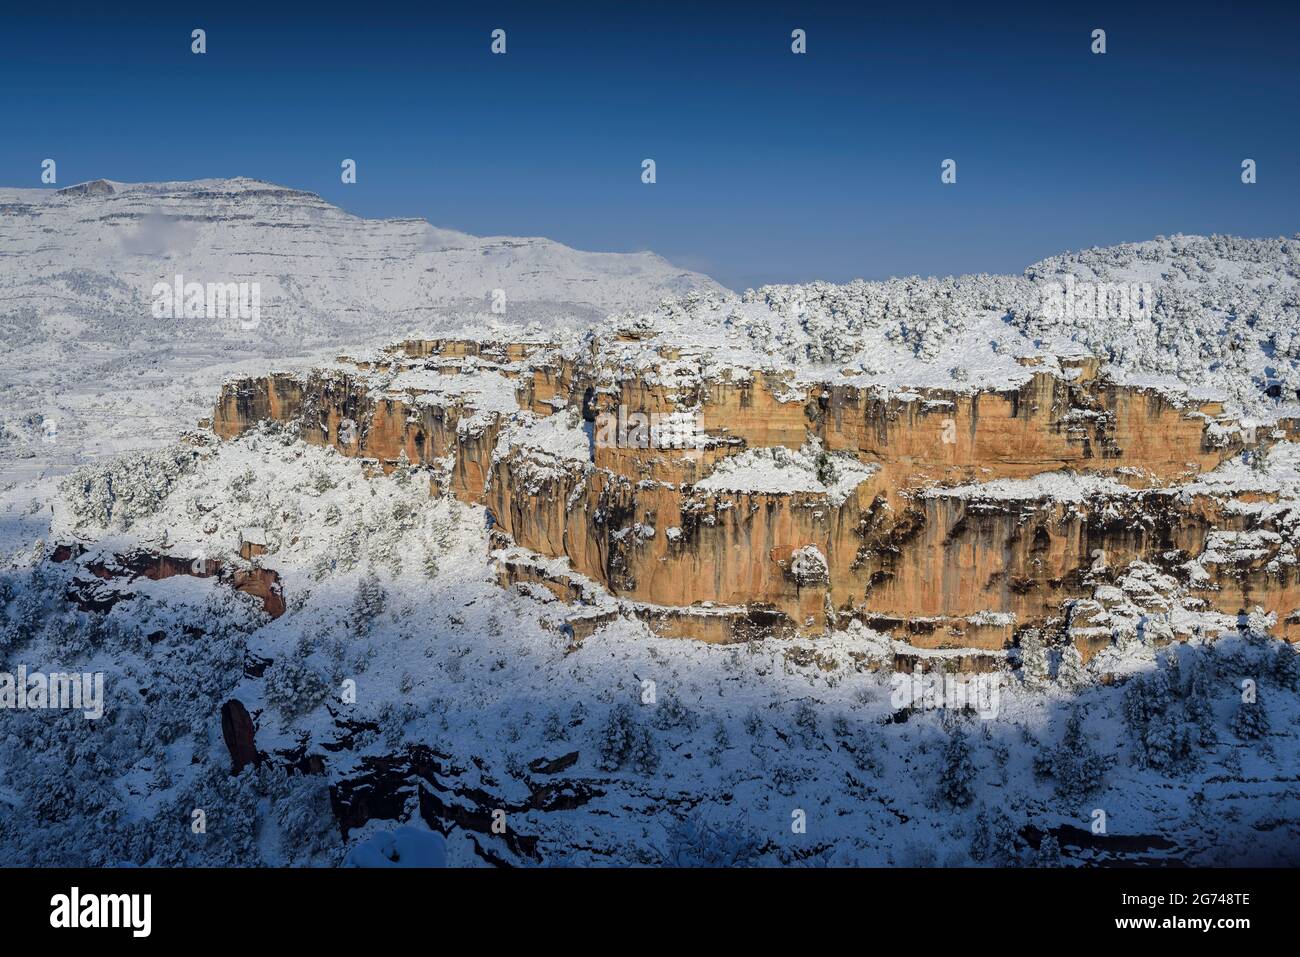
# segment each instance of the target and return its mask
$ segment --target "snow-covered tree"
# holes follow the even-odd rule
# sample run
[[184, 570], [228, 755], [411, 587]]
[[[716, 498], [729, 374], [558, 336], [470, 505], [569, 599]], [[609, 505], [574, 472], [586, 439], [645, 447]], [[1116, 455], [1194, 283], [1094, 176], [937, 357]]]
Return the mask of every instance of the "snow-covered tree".
[[639, 773], [650, 775], [657, 770], [659, 763], [658, 751], [649, 730], [637, 722], [630, 705], [624, 702], [611, 709], [605, 724], [599, 731], [597, 743], [600, 767], [607, 771], [617, 771], [629, 766]]
[[938, 774], [939, 780], [938, 788], [940, 797], [953, 807], [966, 807], [973, 801], [976, 773], [971, 756], [969, 742], [964, 730], [957, 724], [950, 733], [942, 755]]
[[1036, 867], [1053, 868], [1062, 866], [1062, 858], [1060, 845], [1058, 840], [1054, 834], [1047, 832], [1041, 839], [1034, 861]]
[[1073, 642], [1067, 642], [1062, 651], [1057, 673], [1057, 680], [1061, 687], [1072, 692], [1076, 692], [1090, 683], [1091, 679], [1087, 671], [1080, 653]]
[[1261, 696], [1257, 691], [1252, 700], [1241, 700], [1230, 722], [1230, 728], [1237, 737], [1243, 740], [1255, 740], [1268, 735], [1270, 731], [1270, 721]]
[[1022, 679], [1027, 688], [1036, 689], [1044, 687], [1049, 675], [1049, 664], [1046, 648], [1039, 633], [1031, 628], [1022, 633], [1019, 641]]
[[981, 804], [972, 827], [970, 845], [970, 857], [985, 866], [996, 867], [1012, 866], [1018, 862], [1018, 829], [1004, 810], [996, 805], [992, 808]]
[[[1141, 765], [1173, 774], [1193, 769], [1202, 762], [1199, 748], [1203, 735], [1201, 729], [1189, 714], [1187, 700], [1170, 678], [1168, 668], [1134, 677], [1129, 683], [1122, 702], [1124, 717], [1135, 744], [1135, 756]], [[1203, 717], [1200, 705], [1194, 705], [1197, 716]]]
[[375, 572], [371, 569], [363, 575], [358, 585], [349, 613], [349, 623], [356, 634], [368, 634], [375, 620], [383, 613], [387, 603], [387, 594]]
[[1293, 691], [1300, 691], [1300, 652], [1295, 647], [1288, 643], [1282, 643], [1277, 647], [1272, 671], [1273, 677], [1280, 687]]
[[1105, 774], [1112, 762], [1111, 758], [1094, 748], [1084, 733], [1081, 711], [1077, 708], [1071, 712], [1060, 744], [1035, 756], [1034, 765], [1037, 774], [1053, 778], [1057, 796], [1071, 806], [1076, 807], [1086, 798], [1101, 789]]

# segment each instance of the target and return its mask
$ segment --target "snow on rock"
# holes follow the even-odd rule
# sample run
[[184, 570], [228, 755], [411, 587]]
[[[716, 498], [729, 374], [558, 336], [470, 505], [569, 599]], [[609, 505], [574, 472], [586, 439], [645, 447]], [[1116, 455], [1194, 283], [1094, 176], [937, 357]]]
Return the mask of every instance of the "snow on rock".
[[827, 582], [828, 578], [828, 564], [825, 556], [816, 545], [807, 545], [796, 550], [791, 557], [790, 566], [790, 573], [798, 583], [802, 585]]
[[513, 478], [519, 488], [535, 494], [547, 484], [560, 480], [571, 474], [584, 474], [591, 469], [591, 443], [578, 410], [569, 409], [544, 416], [519, 410], [515, 411], [501, 429], [493, 455], [494, 463], [506, 458], [510, 459]]
[[824, 452], [819, 440], [812, 438], [801, 449], [793, 451], [781, 446], [750, 449], [721, 461], [710, 474], [695, 484], [696, 490], [770, 494], [807, 493], [824, 495], [835, 505], [841, 505], [855, 489], [878, 471], [878, 466], [860, 462], [855, 456]]
[[1051, 500], [1067, 502], [1080, 502], [1099, 497], [1126, 497], [1138, 494], [1135, 490], [1109, 477], [1065, 472], [1049, 472], [1026, 479], [998, 479], [993, 481], [927, 489], [923, 494], [927, 496], [973, 500]]
[[343, 867], [376, 868], [441, 868], [447, 866], [447, 853], [446, 840], [441, 834], [416, 828], [412, 826], [405, 826], [376, 834], [352, 847], [343, 863]]
[[563, 461], [588, 463], [591, 459], [591, 440], [583, 428], [579, 409], [567, 409], [550, 415], [541, 416], [528, 412], [515, 412], [501, 432], [497, 447], [498, 454], [507, 453], [514, 447], [544, 454]]

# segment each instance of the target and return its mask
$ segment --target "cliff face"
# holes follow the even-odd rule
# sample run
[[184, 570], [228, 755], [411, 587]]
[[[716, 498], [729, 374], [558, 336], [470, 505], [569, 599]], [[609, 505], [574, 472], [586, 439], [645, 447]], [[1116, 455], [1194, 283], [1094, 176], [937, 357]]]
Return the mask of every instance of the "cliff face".
[[[1294, 433], [1293, 423], [1256, 431], [1231, 420], [1213, 403], [1193, 404], [1109, 380], [1090, 358], [1025, 364], [1022, 382], [1003, 389], [889, 391], [840, 376], [812, 382], [778, 370], [752, 370], [641, 346], [630, 336], [560, 347], [542, 342], [414, 341], [303, 376], [279, 375], [228, 383], [217, 404], [212, 428], [227, 439], [265, 419], [289, 424], [306, 441], [372, 459], [385, 471], [408, 463], [431, 467], [433, 491], [485, 506], [494, 529], [502, 582], [541, 582], [575, 606], [614, 596], [665, 634], [728, 641], [759, 632], [808, 634], [855, 618], [921, 648], [1005, 649], [1025, 627], [1057, 629], [1089, 657], [1113, 638], [1104, 599], [1135, 562], [1168, 577], [1225, 616], [1258, 609], [1276, 615], [1278, 635], [1300, 640], [1300, 585], [1287, 501], [1201, 478], [1246, 450], [1259, 451]], [[1154, 616], [1160, 602], [1140, 596]]]

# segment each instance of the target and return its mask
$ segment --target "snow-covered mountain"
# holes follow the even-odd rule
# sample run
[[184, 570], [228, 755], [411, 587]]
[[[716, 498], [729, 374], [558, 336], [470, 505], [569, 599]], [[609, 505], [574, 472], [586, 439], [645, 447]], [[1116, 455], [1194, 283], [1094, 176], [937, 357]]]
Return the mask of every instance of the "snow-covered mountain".
[[[246, 360], [283, 360], [389, 340], [414, 329], [426, 334], [444, 324], [589, 324], [616, 310], [649, 308], [664, 298], [695, 290], [722, 292], [710, 278], [675, 267], [652, 253], [619, 254], [582, 252], [543, 238], [477, 237], [437, 228], [420, 219], [371, 220], [349, 214], [311, 193], [244, 178], [131, 184], [99, 180], [61, 189], [0, 189], [0, 447], [23, 445], [27, 463], [163, 442], [201, 415], [216, 383]], [[258, 283], [259, 295], [256, 327], [228, 312], [221, 318], [160, 317], [154, 308], [156, 283], [173, 283], [179, 274], [186, 283]]]
[[[493, 290], [504, 291], [506, 317], [517, 307], [531, 315], [563, 314], [598, 319], [614, 310], [649, 305], [670, 294], [720, 287], [704, 276], [677, 268], [651, 253], [621, 254], [581, 252], [544, 238], [478, 237], [434, 227], [422, 219], [366, 219], [351, 215], [311, 193], [244, 178], [187, 182], [128, 184], [99, 180], [59, 190], [0, 189], [0, 207], [6, 216], [0, 242], [7, 268], [0, 272], [0, 288], [9, 317], [32, 309], [43, 322], [60, 313], [71, 314], [96, 332], [141, 332], [159, 324], [150, 309], [153, 285], [182, 273], [189, 282], [260, 282], [262, 322], [257, 335], [296, 341], [396, 330], [443, 316], [450, 310], [490, 312]], [[187, 340], [206, 331], [177, 318], [165, 332]], [[29, 330], [25, 338], [32, 342], [49, 328]], [[217, 323], [225, 333], [239, 331], [237, 323]]]

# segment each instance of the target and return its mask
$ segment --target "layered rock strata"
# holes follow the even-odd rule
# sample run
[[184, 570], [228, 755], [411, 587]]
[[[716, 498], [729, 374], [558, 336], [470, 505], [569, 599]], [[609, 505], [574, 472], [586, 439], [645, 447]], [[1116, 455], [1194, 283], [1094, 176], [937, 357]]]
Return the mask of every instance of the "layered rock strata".
[[1025, 358], [1021, 380], [994, 388], [898, 390], [863, 382], [847, 373], [811, 379], [782, 369], [751, 369], [625, 334], [560, 345], [539, 341], [419, 340], [303, 374], [281, 373], [226, 383], [210, 426], [227, 440], [268, 419], [290, 426], [306, 441], [372, 460], [378, 468], [428, 467], [434, 492], [486, 507], [502, 582], [542, 584], [561, 599], [590, 609], [574, 626], [601, 620], [603, 601], [614, 598], [664, 634], [724, 642], [765, 634], [813, 634], [855, 619], [922, 649], [1004, 649], [1027, 627], [1065, 630], [1088, 657], [1110, 642], [1102, 596], [1134, 562], [1152, 566], [1187, 588], [1204, 607], [1230, 615], [1258, 610], [1276, 616], [1276, 634], [1300, 640], [1300, 578], [1291, 528], [1300, 515], [1268, 482], [1250, 490], [1206, 478], [1227, 461], [1300, 436], [1294, 421], [1249, 429], [1219, 407], [1112, 381], [1093, 358]]

